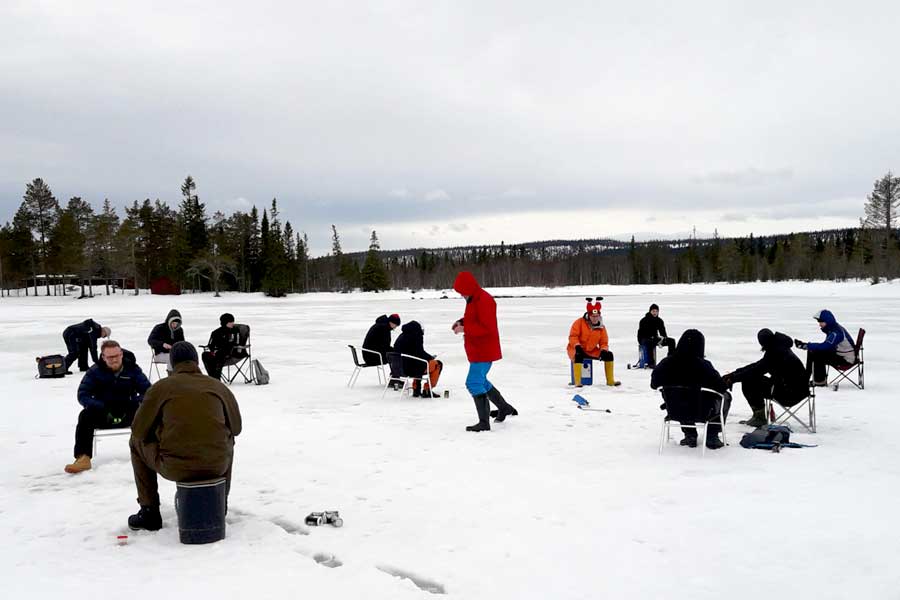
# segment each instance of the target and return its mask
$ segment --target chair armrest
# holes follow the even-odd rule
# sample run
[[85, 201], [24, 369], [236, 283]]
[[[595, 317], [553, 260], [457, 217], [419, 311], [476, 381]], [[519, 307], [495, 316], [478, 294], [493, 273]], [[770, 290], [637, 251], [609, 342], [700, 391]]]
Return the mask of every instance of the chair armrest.
[[400, 353], [401, 358], [405, 358], [414, 360], [419, 361], [424, 363], [426, 367], [426, 373], [427, 371], [428, 365], [428, 361], [419, 357], [401, 353], [401, 355]]
[[363, 359], [364, 357], [367, 352], [375, 355], [378, 357], [379, 365], [380, 366], [384, 365], [383, 359], [381, 353], [373, 350], [362, 347], [361, 350], [363, 354]]

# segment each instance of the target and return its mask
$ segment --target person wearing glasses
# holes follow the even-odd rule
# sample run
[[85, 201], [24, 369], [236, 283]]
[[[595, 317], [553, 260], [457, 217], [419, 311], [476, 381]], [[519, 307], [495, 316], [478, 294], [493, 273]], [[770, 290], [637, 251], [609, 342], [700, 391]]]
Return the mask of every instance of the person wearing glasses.
[[129, 427], [150, 383], [136, 362], [133, 353], [123, 349], [117, 341], [107, 340], [101, 345], [100, 360], [87, 371], [79, 386], [77, 397], [83, 408], [79, 414], [75, 433], [74, 462], [65, 466], [65, 472], [75, 474], [91, 469], [94, 430]]

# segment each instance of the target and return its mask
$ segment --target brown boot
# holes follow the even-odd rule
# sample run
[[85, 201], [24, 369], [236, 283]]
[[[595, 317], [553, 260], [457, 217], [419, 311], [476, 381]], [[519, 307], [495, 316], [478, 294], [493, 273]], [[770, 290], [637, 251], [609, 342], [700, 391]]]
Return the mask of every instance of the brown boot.
[[79, 473], [91, 469], [91, 458], [86, 455], [81, 455], [71, 464], [65, 465], [65, 472], [72, 474]]

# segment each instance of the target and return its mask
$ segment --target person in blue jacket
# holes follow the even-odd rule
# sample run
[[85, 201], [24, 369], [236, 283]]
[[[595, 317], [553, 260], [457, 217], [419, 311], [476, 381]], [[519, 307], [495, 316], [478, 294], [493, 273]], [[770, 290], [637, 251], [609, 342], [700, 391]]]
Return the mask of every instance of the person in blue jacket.
[[150, 383], [136, 362], [134, 354], [120, 347], [119, 343], [108, 339], [101, 346], [100, 361], [89, 369], [80, 383], [77, 396], [79, 403], [84, 407], [79, 414], [75, 435], [74, 462], [65, 467], [66, 473], [78, 473], [91, 469], [94, 430], [130, 427], [135, 414]]
[[813, 316], [817, 321], [820, 328], [826, 335], [825, 341], [817, 343], [805, 342], [795, 338], [794, 342], [796, 347], [807, 351], [807, 376], [812, 375], [812, 381], [815, 386], [827, 386], [827, 376], [826, 371], [827, 365], [835, 366], [852, 365], [856, 360], [856, 351], [853, 340], [847, 330], [838, 323], [830, 310], [822, 309]]

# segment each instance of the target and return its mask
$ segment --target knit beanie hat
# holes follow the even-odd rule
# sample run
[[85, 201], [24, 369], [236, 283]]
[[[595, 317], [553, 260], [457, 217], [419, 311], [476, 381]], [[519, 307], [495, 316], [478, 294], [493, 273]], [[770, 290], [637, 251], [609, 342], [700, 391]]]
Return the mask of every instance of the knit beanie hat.
[[395, 313], [390, 315], [388, 319], [389, 323], [392, 323], [398, 326], [401, 324], [401, 320], [399, 314]]
[[654, 309], [658, 311], [659, 309], [658, 305], [654, 303], [650, 305], [649, 310], [651, 313]]
[[172, 346], [170, 353], [170, 362], [173, 367], [182, 362], [189, 362], [187, 361], [198, 363], [199, 361], [197, 352], [195, 348], [190, 342], [184, 341], [179, 341]]
[[225, 313], [220, 316], [220, 323], [223, 327], [224, 326], [228, 323], [232, 323], [235, 321], [235, 317], [231, 314], [229, 313]]

